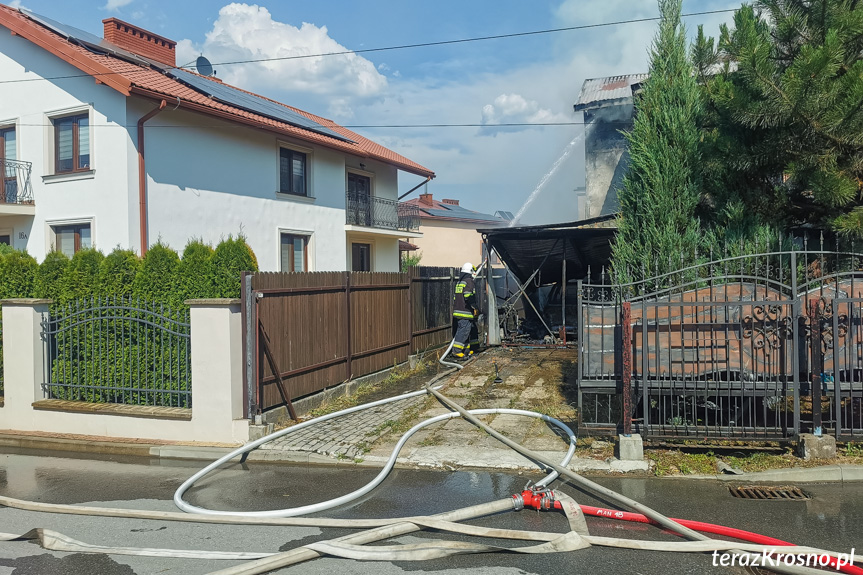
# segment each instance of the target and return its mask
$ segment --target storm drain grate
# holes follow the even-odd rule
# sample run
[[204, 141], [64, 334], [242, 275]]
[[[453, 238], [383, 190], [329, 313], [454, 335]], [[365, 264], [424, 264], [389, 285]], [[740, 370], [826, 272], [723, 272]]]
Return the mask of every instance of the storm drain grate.
[[729, 488], [732, 495], [736, 498], [758, 500], [807, 500], [811, 498], [799, 488], [795, 486], [784, 486], [778, 487], [749, 485]]

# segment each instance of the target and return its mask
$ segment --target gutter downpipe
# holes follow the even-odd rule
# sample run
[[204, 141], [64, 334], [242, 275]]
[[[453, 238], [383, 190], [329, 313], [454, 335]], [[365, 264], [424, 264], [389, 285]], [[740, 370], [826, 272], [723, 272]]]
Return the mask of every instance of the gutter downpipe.
[[146, 173], [144, 149], [144, 123], [161, 112], [167, 105], [166, 100], [162, 99], [157, 109], [152, 110], [140, 118], [137, 123], [138, 150], [139, 192], [139, 213], [141, 256], [146, 254], [148, 246], [148, 227], [147, 190]]

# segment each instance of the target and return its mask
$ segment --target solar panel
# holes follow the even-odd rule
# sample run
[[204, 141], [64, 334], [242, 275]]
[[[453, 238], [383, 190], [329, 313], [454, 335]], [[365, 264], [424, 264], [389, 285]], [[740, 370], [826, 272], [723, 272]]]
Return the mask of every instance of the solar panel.
[[[58, 22], [50, 18], [36, 14], [31, 11], [24, 8], [18, 9], [29, 18], [71, 41], [99, 51], [104, 53], [108, 53], [123, 59], [131, 61], [138, 64], [151, 65], [155, 63], [122, 49], [99, 37], [78, 28]], [[164, 67], [159, 65], [160, 68]]]
[[353, 141], [338, 133], [283, 106], [265, 99], [233, 88], [188, 72], [180, 68], [165, 66], [122, 49], [105, 40], [78, 28], [64, 24], [21, 8], [22, 13], [70, 41], [81, 44], [86, 47], [146, 66], [152, 66], [162, 70], [195, 90], [223, 103], [304, 129], [346, 142]]
[[294, 126], [344, 141], [351, 142], [351, 140], [324, 126], [297, 113], [286, 107], [257, 96], [247, 93], [191, 73], [179, 68], [175, 68], [167, 71], [172, 76], [196, 90], [220, 102], [287, 123]]

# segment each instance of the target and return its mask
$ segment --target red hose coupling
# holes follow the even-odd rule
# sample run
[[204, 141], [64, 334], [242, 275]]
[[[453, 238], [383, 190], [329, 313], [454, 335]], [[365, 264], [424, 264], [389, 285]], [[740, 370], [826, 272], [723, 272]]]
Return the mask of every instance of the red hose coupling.
[[540, 490], [535, 490], [527, 489], [520, 494], [514, 495], [513, 498], [521, 501], [521, 507], [523, 507], [546, 511], [560, 508], [560, 504], [556, 499], [553, 490], [544, 489]]

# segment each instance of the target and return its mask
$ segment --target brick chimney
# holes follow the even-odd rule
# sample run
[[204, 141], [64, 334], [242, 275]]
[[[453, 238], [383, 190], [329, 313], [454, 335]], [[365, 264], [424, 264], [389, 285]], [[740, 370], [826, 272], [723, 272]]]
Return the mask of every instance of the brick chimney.
[[441, 203], [451, 205], [458, 206], [459, 204], [459, 200], [455, 199], [443, 199]]
[[170, 66], [176, 66], [175, 42], [136, 26], [112, 17], [107, 19], [103, 20], [104, 32], [104, 39], [118, 47], [133, 53]]
[[424, 193], [419, 195], [419, 202], [424, 205], [433, 206], [433, 195], [430, 193]]

